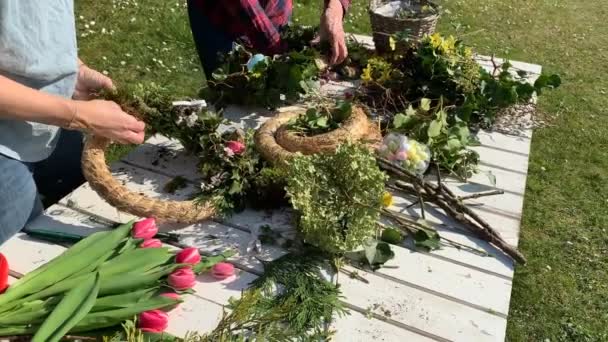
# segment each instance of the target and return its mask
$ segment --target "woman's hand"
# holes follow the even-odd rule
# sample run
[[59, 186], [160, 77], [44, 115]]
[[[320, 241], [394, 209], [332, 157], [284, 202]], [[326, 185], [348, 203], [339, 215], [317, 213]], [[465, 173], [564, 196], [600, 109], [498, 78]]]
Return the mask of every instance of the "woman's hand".
[[73, 99], [78, 100], [89, 100], [93, 98], [95, 93], [96, 93], [103, 89], [109, 90], [114, 89], [113, 81], [110, 78], [95, 70], [90, 68], [83, 63], [79, 61], [79, 68], [75, 90], [73, 95]]
[[114, 102], [101, 100], [92, 100], [90, 101], [72, 101], [74, 110], [74, 118], [67, 128], [85, 131], [104, 137], [123, 144], [139, 144], [144, 141], [145, 133], [145, 124], [134, 117], [124, 112], [119, 105]]
[[334, 65], [342, 63], [348, 55], [345, 38], [345, 34], [343, 26], [343, 22], [344, 10], [340, 1], [338, 0], [329, 0], [327, 7], [321, 17], [320, 40], [327, 41], [330, 43], [332, 51], [331, 50], [330, 64]]

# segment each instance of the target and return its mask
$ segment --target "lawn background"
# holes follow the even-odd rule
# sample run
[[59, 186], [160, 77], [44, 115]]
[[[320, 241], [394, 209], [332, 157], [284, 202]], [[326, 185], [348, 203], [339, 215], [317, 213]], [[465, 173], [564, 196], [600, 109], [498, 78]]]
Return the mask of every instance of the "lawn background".
[[[508, 341], [608, 341], [608, 182], [608, 56], [608, 0], [443, 0], [446, 11], [440, 24], [440, 32], [458, 34], [480, 53], [540, 64], [548, 71], [561, 74], [564, 85], [540, 98], [539, 108], [554, 118], [552, 126], [534, 132], [520, 246], [530, 263], [516, 270], [508, 330]], [[204, 79], [190, 34], [184, 0], [174, 1], [152, 0], [111, 0], [102, 1], [76, 0], [80, 56], [87, 64], [110, 75], [119, 85], [153, 81], [171, 89], [177, 97], [195, 96]], [[346, 30], [355, 33], [370, 33], [365, 1], [355, 0], [346, 20]], [[295, 0], [294, 21], [303, 24], [317, 24], [321, 0]], [[115, 150], [116, 156], [130, 147]]]

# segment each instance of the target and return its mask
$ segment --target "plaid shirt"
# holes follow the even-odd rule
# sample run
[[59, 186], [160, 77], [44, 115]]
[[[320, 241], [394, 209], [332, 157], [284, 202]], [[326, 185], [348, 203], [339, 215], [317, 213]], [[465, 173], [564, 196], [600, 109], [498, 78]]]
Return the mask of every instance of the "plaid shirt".
[[[290, 18], [293, 5], [292, 0], [193, 0], [194, 5], [203, 12], [212, 24], [228, 33], [234, 39], [245, 37], [252, 45], [256, 49], [266, 53], [275, 53], [285, 49], [280, 39], [279, 28], [287, 24]], [[346, 11], [350, 5], [351, 0], [339, 0]], [[326, 7], [329, 0], [325, 0]]]

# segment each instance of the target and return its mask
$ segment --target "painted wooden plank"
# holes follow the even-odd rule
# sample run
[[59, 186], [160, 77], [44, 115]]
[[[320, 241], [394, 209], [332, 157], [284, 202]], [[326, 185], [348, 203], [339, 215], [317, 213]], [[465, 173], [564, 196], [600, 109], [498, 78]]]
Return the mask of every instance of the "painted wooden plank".
[[337, 318], [330, 327], [335, 332], [332, 337], [332, 341], [339, 342], [368, 342], [372, 341], [391, 342], [429, 342], [434, 340], [424, 336], [401, 328], [396, 326], [371, 317], [367, 317], [363, 314], [352, 310], [348, 316]]
[[66, 248], [58, 245], [43, 242], [32, 239], [23, 233], [19, 233], [11, 238], [0, 247], [0, 251], [7, 259], [11, 270], [24, 274], [28, 273], [41, 266], [50, 260], [58, 256], [65, 251]]
[[223, 312], [223, 307], [211, 301], [195, 296], [190, 295], [185, 297], [185, 301], [175, 309], [169, 312], [169, 324], [166, 331], [174, 336], [185, 337], [187, 333], [197, 332], [202, 334], [211, 332], [217, 325], [221, 319]]
[[385, 317], [388, 321], [403, 325], [426, 332], [437, 339], [456, 341], [500, 341], [504, 340], [506, 328], [506, 319], [489, 312], [485, 312], [394, 282], [388, 282], [374, 274], [367, 274], [366, 279], [369, 283], [365, 284], [358, 280], [347, 277], [340, 277], [341, 290], [342, 290], [347, 302], [360, 308], [365, 308], [365, 311]]

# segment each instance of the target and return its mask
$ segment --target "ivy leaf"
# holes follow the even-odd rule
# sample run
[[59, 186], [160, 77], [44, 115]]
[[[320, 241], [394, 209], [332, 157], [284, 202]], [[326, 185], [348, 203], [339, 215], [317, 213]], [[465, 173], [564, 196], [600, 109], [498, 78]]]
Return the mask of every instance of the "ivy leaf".
[[417, 114], [416, 110], [411, 106], [413, 105], [409, 105], [406, 111], [406, 115], [409, 116], [415, 116]]
[[231, 186], [228, 192], [231, 196], [232, 195], [238, 194], [242, 192], [242, 183], [239, 181], [234, 181]]
[[427, 112], [430, 110], [431, 100], [427, 98], [422, 98], [421, 101], [420, 105], [420, 109], [426, 112]]
[[430, 138], [434, 138], [440, 135], [443, 127], [443, 123], [441, 120], [437, 119], [430, 122], [427, 133], [429, 137]]
[[227, 78], [227, 76], [221, 68], [218, 69], [212, 73], [212, 78], [219, 81], [225, 81]]
[[385, 242], [379, 242], [375, 240], [370, 239], [365, 244], [364, 251], [367, 263], [372, 269], [376, 269], [394, 257], [394, 253], [391, 249], [389, 244]]
[[428, 251], [436, 250], [440, 248], [440, 237], [438, 233], [430, 230], [420, 229], [413, 235], [415, 247], [425, 249]]
[[396, 114], [393, 120], [393, 126], [398, 129], [406, 126], [406, 124], [410, 121], [410, 117], [400, 113], [398, 114]]
[[328, 119], [327, 117], [323, 116], [321, 117], [319, 117], [316, 121], [316, 125], [319, 127], [323, 128], [327, 127]]
[[507, 72], [512, 66], [512, 65], [508, 60], [506, 61], [502, 64], [501, 68], [503, 72]]
[[369, 265], [373, 265], [375, 258], [377, 250], [376, 249], [378, 243], [376, 240], [370, 239], [364, 243], [364, 251], [365, 257]]

